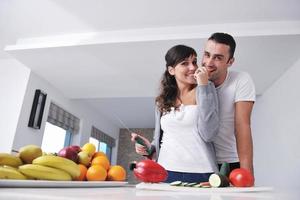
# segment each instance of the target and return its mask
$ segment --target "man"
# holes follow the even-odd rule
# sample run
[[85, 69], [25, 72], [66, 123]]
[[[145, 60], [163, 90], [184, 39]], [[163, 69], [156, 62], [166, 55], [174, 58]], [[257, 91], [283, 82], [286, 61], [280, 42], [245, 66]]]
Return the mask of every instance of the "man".
[[234, 62], [234, 53], [236, 45], [234, 39], [231, 35], [224, 33], [213, 33], [206, 43], [202, 60], [202, 65], [209, 71], [209, 78], [216, 86], [219, 99], [220, 113], [220, 125], [219, 132], [214, 141], [217, 161], [219, 166], [224, 162], [230, 163], [230, 170], [241, 167], [249, 169], [253, 174], [253, 146], [251, 132], [250, 121], [253, 105], [255, 101], [255, 89], [254, 84], [251, 78], [247, 73], [243, 72], [229, 71], [228, 69]]

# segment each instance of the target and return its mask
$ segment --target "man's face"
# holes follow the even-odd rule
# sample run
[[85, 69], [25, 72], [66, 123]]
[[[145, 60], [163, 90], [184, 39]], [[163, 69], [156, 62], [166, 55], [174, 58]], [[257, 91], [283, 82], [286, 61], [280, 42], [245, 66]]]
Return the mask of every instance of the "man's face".
[[218, 43], [212, 40], [208, 40], [206, 44], [204, 49], [204, 53], [202, 59], [202, 66], [206, 67], [209, 73], [209, 79], [217, 86], [223, 83], [225, 79], [227, 74], [227, 70], [232, 64], [234, 60], [233, 58], [229, 59], [230, 57], [229, 46], [224, 44]]

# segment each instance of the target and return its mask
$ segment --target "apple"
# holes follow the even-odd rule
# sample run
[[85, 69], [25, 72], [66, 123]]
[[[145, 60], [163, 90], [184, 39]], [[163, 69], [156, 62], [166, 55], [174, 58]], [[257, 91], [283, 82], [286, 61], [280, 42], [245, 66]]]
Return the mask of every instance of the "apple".
[[73, 145], [68, 147], [72, 149], [75, 151], [77, 152], [75, 153], [79, 153], [81, 151], [81, 147], [77, 145]]
[[81, 149], [81, 150], [86, 152], [90, 155], [88, 156], [91, 156], [91, 158], [96, 151], [96, 148], [94, 144], [92, 143], [87, 143], [83, 145]]
[[62, 149], [58, 152], [58, 156], [66, 158], [71, 160], [75, 162], [76, 164], [78, 161], [78, 155], [76, 151], [72, 148], [68, 147], [66, 147]]
[[81, 165], [82, 164], [86, 166], [89, 166], [90, 162], [92, 157], [90, 156], [89, 156], [88, 152], [82, 151], [78, 153], [78, 161]]

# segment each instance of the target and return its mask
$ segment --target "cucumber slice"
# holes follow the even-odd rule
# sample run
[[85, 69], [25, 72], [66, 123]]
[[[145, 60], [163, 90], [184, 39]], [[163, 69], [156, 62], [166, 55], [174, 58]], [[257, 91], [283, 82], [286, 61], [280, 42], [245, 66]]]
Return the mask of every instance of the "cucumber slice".
[[212, 187], [219, 187], [221, 185], [221, 181], [220, 177], [216, 174], [211, 174], [213, 175], [210, 175], [209, 179], [209, 183], [210, 183]]
[[186, 186], [188, 183], [189, 182], [182, 182], [180, 186]]
[[170, 185], [173, 186], [180, 186], [182, 183], [182, 181], [173, 181], [175, 182], [171, 182]]
[[203, 185], [205, 186], [201, 186], [201, 188], [211, 188], [211, 186], [207, 185]]
[[186, 187], [191, 187], [198, 184], [195, 182], [191, 182], [193, 183], [188, 183], [188, 184], [184, 186]]
[[199, 184], [195, 184], [197, 185], [193, 185], [192, 187], [199, 188], [201, 188], [201, 185]]

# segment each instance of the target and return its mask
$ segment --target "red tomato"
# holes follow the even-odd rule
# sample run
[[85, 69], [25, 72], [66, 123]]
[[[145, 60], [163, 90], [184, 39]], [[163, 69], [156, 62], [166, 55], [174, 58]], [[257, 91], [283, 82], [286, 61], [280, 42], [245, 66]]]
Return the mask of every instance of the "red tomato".
[[233, 186], [238, 187], [250, 187], [254, 185], [254, 178], [250, 171], [246, 169], [242, 168], [237, 168], [239, 169], [235, 169], [230, 173], [229, 178], [230, 181]]

